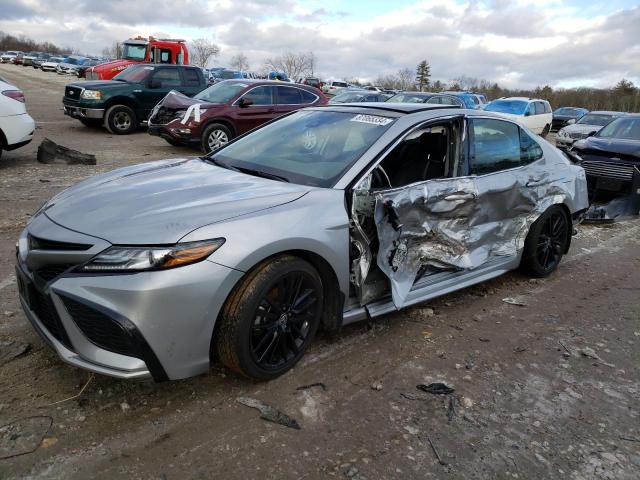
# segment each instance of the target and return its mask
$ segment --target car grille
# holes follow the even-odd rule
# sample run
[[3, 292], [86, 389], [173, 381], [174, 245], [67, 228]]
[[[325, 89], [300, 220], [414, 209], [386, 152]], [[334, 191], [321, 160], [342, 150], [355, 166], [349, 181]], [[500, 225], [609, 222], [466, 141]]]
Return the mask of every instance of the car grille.
[[46, 282], [52, 281], [66, 271], [74, 266], [73, 264], [58, 264], [56, 265], [48, 265], [45, 267], [36, 270], [35, 273], [39, 278]]
[[150, 123], [158, 125], [162, 125], [167, 124], [176, 119], [180, 118], [184, 115], [185, 111], [183, 110], [175, 110], [169, 109], [165, 107], [160, 107], [150, 120]]
[[65, 97], [76, 101], [80, 99], [80, 97], [82, 90], [81, 88], [72, 86], [66, 86], [65, 89]]
[[584, 133], [579, 133], [576, 132], [568, 134], [570, 135], [568, 136], [573, 139], [584, 139], [588, 137], [588, 134]]
[[61, 295], [64, 304], [69, 314], [80, 329], [89, 340], [100, 348], [120, 354], [139, 358], [140, 353], [137, 350], [131, 336], [120, 323], [105, 314], [71, 298]]
[[632, 180], [634, 169], [633, 165], [618, 164], [611, 162], [583, 161], [582, 166], [588, 175], [599, 177], [604, 177], [626, 181]]

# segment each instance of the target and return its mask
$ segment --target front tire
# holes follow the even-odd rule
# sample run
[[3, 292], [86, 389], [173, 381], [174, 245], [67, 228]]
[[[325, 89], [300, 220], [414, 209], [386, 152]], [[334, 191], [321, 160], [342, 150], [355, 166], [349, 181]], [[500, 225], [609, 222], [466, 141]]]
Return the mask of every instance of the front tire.
[[521, 265], [523, 270], [535, 277], [546, 277], [556, 270], [563, 255], [566, 251], [568, 246], [570, 230], [570, 221], [564, 209], [556, 204], [547, 209], [532, 225], [525, 242]]
[[286, 255], [264, 262], [247, 275], [228, 298], [224, 307], [214, 344], [219, 359], [227, 367], [248, 377], [259, 380], [269, 380], [277, 377], [292, 368], [300, 359], [315, 335], [321, 319], [323, 300], [323, 286], [319, 274], [308, 262], [293, 256]]
[[123, 105], [114, 105], [108, 109], [105, 116], [106, 120], [105, 122], [108, 130], [113, 134], [120, 135], [130, 134], [136, 131], [138, 126], [138, 122], [134, 110], [127, 106]]
[[217, 123], [213, 123], [204, 130], [201, 140], [201, 147], [203, 152], [207, 154], [222, 147], [232, 139], [232, 134], [228, 127], [222, 124]]

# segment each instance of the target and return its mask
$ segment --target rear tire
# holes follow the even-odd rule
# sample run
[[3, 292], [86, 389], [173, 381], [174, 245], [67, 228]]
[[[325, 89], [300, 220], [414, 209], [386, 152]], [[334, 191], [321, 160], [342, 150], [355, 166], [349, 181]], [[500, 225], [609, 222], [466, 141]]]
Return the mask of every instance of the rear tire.
[[544, 212], [532, 225], [526, 238], [520, 268], [534, 277], [546, 277], [556, 270], [568, 246], [571, 223], [564, 209], [557, 205], [553, 205]]
[[206, 127], [201, 138], [201, 147], [203, 152], [207, 154], [222, 147], [231, 140], [233, 136], [229, 128], [222, 124], [214, 123]]
[[551, 127], [548, 123], [544, 128], [541, 134], [539, 135], [543, 138], [546, 138], [550, 131]]
[[136, 115], [133, 109], [125, 105], [114, 105], [108, 109], [105, 116], [107, 129], [113, 134], [120, 135], [130, 134], [136, 131], [138, 126], [138, 123]]
[[214, 342], [215, 350], [220, 361], [231, 369], [253, 379], [268, 380], [278, 377], [293, 367], [300, 359], [313, 339], [321, 320], [323, 300], [323, 285], [318, 272], [307, 262], [297, 257], [284, 255], [262, 263], [246, 276], [234, 290], [225, 303]]

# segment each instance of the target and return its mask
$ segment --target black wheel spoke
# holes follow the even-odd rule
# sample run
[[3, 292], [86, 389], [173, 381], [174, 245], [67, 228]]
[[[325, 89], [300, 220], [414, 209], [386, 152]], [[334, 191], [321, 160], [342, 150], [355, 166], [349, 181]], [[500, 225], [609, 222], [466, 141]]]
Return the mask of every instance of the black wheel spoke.
[[266, 370], [279, 369], [297, 360], [304, 350], [309, 339], [312, 326], [317, 319], [320, 307], [319, 297], [320, 293], [317, 281], [307, 272], [301, 270], [287, 273], [277, 278], [261, 299], [255, 312], [254, 323], [251, 330], [251, 349], [256, 363]]

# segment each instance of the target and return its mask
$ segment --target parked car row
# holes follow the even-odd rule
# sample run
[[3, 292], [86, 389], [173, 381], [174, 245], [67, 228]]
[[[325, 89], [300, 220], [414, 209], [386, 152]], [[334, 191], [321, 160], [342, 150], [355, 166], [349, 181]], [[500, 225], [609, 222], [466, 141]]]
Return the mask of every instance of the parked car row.
[[28, 66], [45, 71], [54, 71], [59, 74], [64, 75], [73, 75], [83, 79], [86, 69], [104, 62], [108, 59], [93, 57], [93, 58], [74, 55], [54, 55], [43, 52], [33, 52], [25, 53], [14, 51], [10, 51], [0, 55], [0, 62], [5, 63], [11, 63], [17, 65]]

